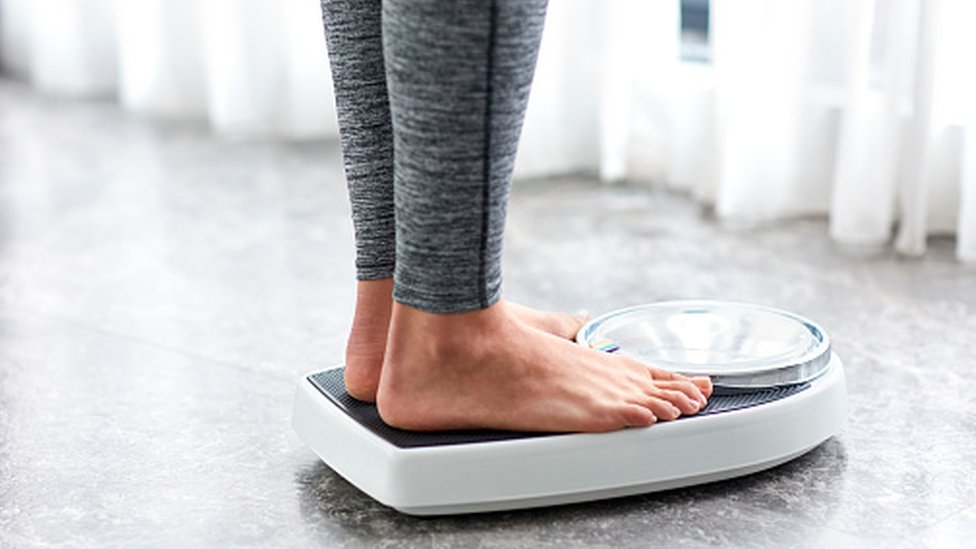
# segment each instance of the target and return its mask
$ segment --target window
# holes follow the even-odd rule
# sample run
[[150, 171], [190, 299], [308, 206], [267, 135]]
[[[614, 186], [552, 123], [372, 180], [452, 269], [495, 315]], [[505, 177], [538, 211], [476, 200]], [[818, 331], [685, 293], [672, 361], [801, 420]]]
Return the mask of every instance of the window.
[[710, 0], [680, 0], [680, 13], [681, 35], [680, 55], [682, 60], [692, 62], [708, 63], [711, 59], [711, 55], [709, 43], [709, 6]]

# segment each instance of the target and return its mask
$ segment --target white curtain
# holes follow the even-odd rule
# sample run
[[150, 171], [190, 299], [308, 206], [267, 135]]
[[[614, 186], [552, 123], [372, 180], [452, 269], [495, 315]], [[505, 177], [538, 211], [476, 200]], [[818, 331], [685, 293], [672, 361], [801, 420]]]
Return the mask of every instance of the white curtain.
[[[721, 219], [752, 223], [798, 215], [829, 214], [831, 236], [844, 243], [881, 246], [891, 242], [904, 255], [922, 254], [929, 234], [956, 234], [958, 258], [976, 262], [976, 79], [967, 62], [976, 40], [969, 26], [976, 18], [976, 4], [970, 0], [711, 0], [711, 63], [682, 62], [678, 0], [552, 0], [517, 167], [519, 177], [588, 170], [608, 181], [627, 179], [671, 186], [713, 205]], [[44, 93], [83, 96], [115, 94], [124, 108], [156, 116], [206, 119], [217, 134], [250, 137], [334, 137], [336, 125], [317, 0], [0, 0], [0, 60], [8, 73], [29, 80]]]
[[[711, 0], [711, 64], [705, 65], [646, 55], [648, 35], [676, 37], [675, 21], [642, 14], [656, 5], [658, 17], [665, 15], [657, 2], [613, 3], [610, 17], [630, 22], [612, 25], [605, 31], [613, 37], [605, 53], [610, 65], [630, 68], [617, 74], [611, 91], [604, 93], [604, 147], [600, 165], [605, 179], [625, 178], [657, 182], [685, 190], [713, 205], [721, 219], [755, 222], [807, 214], [829, 214], [831, 236], [843, 243], [880, 246], [892, 241], [898, 251], [909, 256], [923, 254], [929, 234], [955, 234], [959, 259], [976, 262], [976, 76], [969, 65], [970, 52], [976, 51], [976, 35], [970, 27], [976, 16], [976, 4], [970, 0]], [[632, 28], [635, 20], [645, 22], [640, 32]]]
[[320, 13], [317, 0], [0, 0], [0, 57], [7, 72], [30, 80], [42, 92], [64, 95], [91, 96], [115, 94], [126, 109], [161, 117], [206, 119], [217, 133], [233, 136], [314, 137], [335, 134], [337, 130]]

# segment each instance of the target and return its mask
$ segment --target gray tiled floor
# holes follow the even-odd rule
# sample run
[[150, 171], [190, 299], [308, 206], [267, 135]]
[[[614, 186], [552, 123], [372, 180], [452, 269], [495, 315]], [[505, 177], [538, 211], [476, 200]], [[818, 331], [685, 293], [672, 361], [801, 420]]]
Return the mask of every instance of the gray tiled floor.
[[976, 535], [976, 311], [976, 270], [952, 260], [952, 241], [934, 241], [924, 260], [849, 253], [828, 242], [823, 221], [809, 220], [748, 229], [723, 229], [683, 198], [636, 188], [600, 186], [578, 178], [518, 183], [512, 200], [506, 254], [506, 292], [510, 298], [543, 307], [600, 311], [675, 296], [746, 300], [795, 310], [827, 325], [847, 364], [852, 414], [843, 433], [796, 462], [747, 478], [669, 493], [542, 510], [437, 519], [408, 518], [372, 502], [320, 463], [292, 434], [288, 424], [294, 379], [302, 372], [333, 364], [341, 355], [353, 288], [351, 233], [336, 144], [229, 143], [213, 140], [201, 126], [151, 122], [118, 112], [110, 103], [80, 103], [36, 98], [19, 85], [0, 82], [0, 546], [560, 546], [964, 546]]

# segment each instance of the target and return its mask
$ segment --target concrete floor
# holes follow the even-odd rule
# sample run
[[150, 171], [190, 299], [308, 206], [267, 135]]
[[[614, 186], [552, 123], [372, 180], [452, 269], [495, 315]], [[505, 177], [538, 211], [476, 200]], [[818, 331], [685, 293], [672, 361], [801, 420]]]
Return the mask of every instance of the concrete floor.
[[646, 301], [684, 297], [744, 300], [795, 310], [826, 325], [848, 367], [851, 415], [843, 432], [796, 462], [742, 479], [667, 493], [539, 510], [450, 518], [420, 519], [403, 516], [370, 500], [317, 460], [289, 430], [293, 385], [301, 373], [340, 361], [352, 301], [352, 236], [336, 143], [287, 144], [237, 143], [214, 140], [201, 126], [150, 122], [118, 111], [112, 104], [68, 102], [35, 97], [20, 85], [0, 81], [0, 546], [171, 547], [574, 546], [945, 547], [972, 544], [976, 519], [976, 271], [952, 260], [952, 241], [934, 241], [924, 260], [904, 260], [889, 253], [855, 255], [829, 242], [824, 221], [808, 220], [750, 229], [724, 229], [684, 198], [638, 188], [604, 187], [576, 177], [517, 184], [511, 204], [506, 253], [506, 295], [540, 307], [600, 312]]

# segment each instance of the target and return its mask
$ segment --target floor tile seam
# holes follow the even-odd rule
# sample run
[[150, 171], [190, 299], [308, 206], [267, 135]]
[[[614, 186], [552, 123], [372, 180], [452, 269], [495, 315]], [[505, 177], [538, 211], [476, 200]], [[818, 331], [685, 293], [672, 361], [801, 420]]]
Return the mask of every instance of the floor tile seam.
[[956, 517], [976, 508], [976, 504], [972, 504], [953, 511], [947, 514], [941, 519], [937, 519], [923, 529], [921, 533], [924, 533], [952, 520]]
[[151, 340], [138, 336], [115, 331], [94, 325], [72, 318], [48, 313], [20, 305], [11, 306], [8, 304], [7, 312], [19, 310], [46, 320], [56, 322], [76, 330], [85, 331], [105, 337], [124, 340], [130, 343], [149, 348], [212, 364], [226, 369], [253, 374], [279, 382], [291, 384], [295, 381], [290, 377], [280, 376], [268, 370], [231, 362], [194, 351]]

